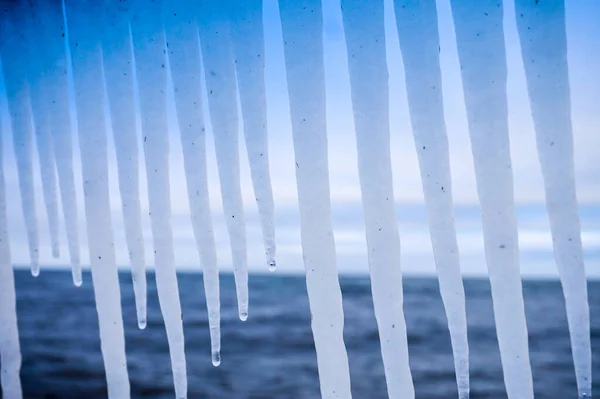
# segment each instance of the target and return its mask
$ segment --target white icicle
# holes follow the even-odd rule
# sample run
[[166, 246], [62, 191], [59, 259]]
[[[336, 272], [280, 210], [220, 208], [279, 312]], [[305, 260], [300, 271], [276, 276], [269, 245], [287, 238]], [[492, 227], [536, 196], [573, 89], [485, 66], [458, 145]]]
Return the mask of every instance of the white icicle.
[[462, 78], [477, 184], [477, 189], [482, 210], [482, 219], [486, 259], [492, 291], [494, 314], [506, 388], [509, 399], [533, 399], [533, 387], [528, 348], [528, 338], [520, 276], [518, 234], [514, 202], [512, 170], [509, 144], [506, 89], [507, 71], [503, 26], [503, 7], [497, 0], [451, 0]]
[[357, 147], [359, 175], [361, 186], [373, 299], [380, 340], [389, 398], [414, 398], [415, 393], [410, 369], [406, 326], [403, 310], [402, 276], [400, 265], [400, 241], [393, 189], [390, 147], [388, 77], [384, 28], [384, 7], [383, 0], [367, 2], [360, 0], [341, 0], [346, 41]]
[[6, 15], [3, 23], [0, 42], [0, 53], [2, 54], [4, 79], [13, 136], [14, 151], [16, 160], [22, 211], [27, 233], [32, 275], [37, 276], [39, 272], [39, 240], [35, 202], [35, 193], [33, 183], [33, 133], [27, 76], [29, 61], [26, 36], [19, 33], [20, 26], [25, 22], [24, 11], [21, 4], [7, 5]]
[[131, 27], [137, 79], [148, 188], [156, 273], [156, 280], [160, 306], [165, 323], [170, 352], [176, 398], [187, 398], [187, 383], [182, 316], [174, 258], [173, 239], [171, 221], [170, 186], [169, 177], [169, 134], [167, 120], [167, 95], [166, 43], [162, 17], [163, 5], [161, 1], [148, 2], [143, 0], [137, 0], [132, 11]]
[[47, 62], [44, 51], [38, 44], [38, 30], [42, 24], [39, 13], [32, 13], [32, 18], [28, 18], [26, 30], [28, 39], [29, 73], [28, 77], [29, 83], [31, 108], [35, 132], [45, 205], [49, 228], [52, 256], [56, 258], [59, 254], [59, 227], [56, 176], [50, 129], [47, 98], [44, 88], [43, 74]]
[[406, 0], [396, 0], [394, 4], [397, 27], [404, 66], [409, 108], [414, 137], [420, 168], [425, 201], [427, 209], [430, 233], [437, 270], [441, 294], [445, 308], [452, 343], [459, 398], [469, 398], [469, 357], [464, 289], [460, 269], [460, 260], [454, 221], [448, 141], [444, 116], [441, 73], [439, 61], [440, 41], [439, 37], [436, 5], [435, 0], [412, 1]]
[[251, 176], [261, 222], [266, 258], [269, 270], [274, 271], [276, 266], [276, 253], [274, 219], [274, 203], [269, 170], [267, 130], [266, 97], [264, 75], [265, 60], [262, 12], [262, 0], [246, 0], [240, 2], [236, 1], [230, 6], [231, 36], [237, 74], [237, 80], [244, 126], [245, 140], [250, 166]]
[[82, 282], [80, 259], [78, 224], [78, 213], [73, 171], [73, 160], [72, 137], [67, 68], [67, 59], [65, 38], [66, 34], [61, 2], [53, 1], [36, 3], [34, 19], [36, 31], [34, 37], [36, 45], [35, 50], [43, 64], [39, 67], [44, 71], [40, 81], [44, 90], [45, 102], [48, 112], [48, 122], [50, 130], [55, 164], [58, 178], [68, 246], [74, 284], [79, 287]]
[[146, 265], [141, 218], [138, 165], [139, 165], [134, 94], [133, 67], [133, 58], [127, 11], [120, 2], [105, 2], [104, 16], [104, 28], [102, 32], [102, 42], [103, 64], [118, 166], [119, 185], [125, 232], [132, 272], [138, 327], [143, 330], [146, 326], [147, 301]]
[[49, 128], [47, 111], [38, 109], [39, 104], [34, 104], [42, 97], [41, 93], [36, 93], [32, 85], [32, 91], [31, 100], [39, 162], [43, 188], [45, 205], [48, 221], [51, 244], [52, 257], [56, 258], [60, 255], [59, 248], [59, 231], [58, 210], [56, 180], [54, 157], [51, 140], [51, 134]]
[[279, 0], [279, 6], [282, 28], [295, 156], [296, 174], [301, 225], [301, 239], [314, 338], [317, 356], [321, 393], [323, 398], [351, 398], [348, 359], [343, 339], [344, 319], [341, 294], [337, 272], [337, 264], [332, 225], [328, 168], [324, 62], [322, 9], [320, 0]]
[[65, 2], [69, 30], [75, 100], [77, 112], [87, 226], [89, 252], [96, 306], [98, 314], [101, 348], [105, 368], [109, 398], [129, 398], [130, 390], [126, 360], [119, 281], [116, 263], [111, 218], [108, 173], [107, 144], [105, 121], [104, 95], [100, 39], [97, 33], [101, 26], [96, 22], [100, 7], [92, 3], [75, 0]]
[[571, 118], [570, 90], [568, 72], [564, 1], [539, 2], [515, 0], [515, 11], [533, 118], [536, 132], [538, 153], [545, 185], [546, 204], [550, 220], [555, 255], [565, 298], [579, 398], [592, 398], [592, 366], [590, 336], [590, 319], [578, 207], [575, 188], [573, 136]]
[[209, 198], [207, 177], [205, 133], [201, 92], [201, 66], [197, 19], [197, 6], [191, 5], [185, 0], [173, 0], [165, 12], [166, 39], [169, 44], [168, 49], [169, 62], [174, 91], [174, 97], [182, 145], [191, 220], [198, 252], [201, 259], [204, 286], [209, 323], [211, 342], [211, 357], [213, 365], [218, 366], [220, 362], [220, 316], [219, 273]]
[[[17, 320], [16, 301], [13, 267], [11, 260], [11, 256], [7, 220], [7, 215], [3, 157], [3, 143], [4, 135], [0, 121], [0, 361], [1, 365], [0, 374], [0, 381], [4, 398], [22, 399], [22, 392], [20, 378], [21, 358]], [[0, 24], [5, 23], [0, 16]]]
[[208, 97], [208, 103], [217, 159], [223, 207], [230, 240], [235, 281], [237, 294], [239, 318], [243, 321], [248, 318], [248, 280], [245, 218], [240, 183], [236, 74], [229, 31], [227, 4], [218, 0], [208, 0], [203, 2], [198, 14], [202, 54]]

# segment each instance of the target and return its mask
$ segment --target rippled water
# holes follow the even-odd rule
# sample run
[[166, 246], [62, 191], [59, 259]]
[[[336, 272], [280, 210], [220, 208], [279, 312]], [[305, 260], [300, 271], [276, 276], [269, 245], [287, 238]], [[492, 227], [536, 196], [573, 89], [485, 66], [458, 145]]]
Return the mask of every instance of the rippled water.
[[[238, 321], [232, 275], [222, 275], [222, 365], [216, 369], [211, 363], [207, 317], [200, 274], [179, 273], [179, 280], [185, 333], [190, 398], [319, 398], [317, 366], [310, 326], [310, 316], [304, 278], [261, 274], [250, 276], [250, 312], [248, 322]], [[106, 398], [106, 388], [98, 334], [98, 326], [90, 274], [85, 272], [83, 287], [77, 288], [72, 285], [70, 272], [44, 271], [36, 280], [25, 270], [16, 272], [17, 303], [23, 360], [21, 376], [25, 398]], [[410, 359], [417, 398], [457, 398], [449, 335], [436, 279], [405, 278], [405, 310], [409, 335]], [[525, 281], [524, 288], [536, 398], [576, 398], [576, 389], [563, 299], [559, 282]], [[170, 398], [174, 396], [166, 336], [158, 304], [154, 274], [149, 275], [148, 328], [138, 331], [130, 275], [121, 272], [123, 310], [126, 338], [126, 346], [132, 397]], [[341, 281], [346, 319], [345, 338], [349, 358], [354, 398], [383, 398], [387, 396], [368, 277], [343, 277]], [[489, 283], [485, 280], [466, 280], [471, 366], [472, 398], [506, 398], [494, 326]], [[589, 282], [592, 329], [594, 392], [600, 396], [600, 282]]]

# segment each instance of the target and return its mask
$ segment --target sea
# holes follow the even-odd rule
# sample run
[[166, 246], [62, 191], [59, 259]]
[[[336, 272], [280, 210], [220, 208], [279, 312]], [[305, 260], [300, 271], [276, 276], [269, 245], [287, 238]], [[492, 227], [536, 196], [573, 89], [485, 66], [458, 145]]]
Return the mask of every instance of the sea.
[[[237, 313], [234, 279], [231, 274], [221, 274], [222, 362], [218, 368], [211, 364], [208, 321], [201, 274], [181, 272], [178, 276], [184, 326], [189, 398], [320, 398], [319, 381], [306, 286], [303, 276], [268, 274], [251, 274], [249, 280], [250, 304], [248, 321], [240, 322]], [[20, 343], [23, 358], [21, 376], [24, 398], [37, 399], [107, 398], [107, 390], [101, 353], [91, 274], [85, 271], [83, 286], [74, 287], [69, 271], [43, 271], [36, 279], [26, 270], [16, 270], [15, 275]], [[457, 398], [457, 393], [449, 333], [436, 278], [405, 277], [403, 284], [411, 368], [417, 398]], [[559, 282], [524, 280], [523, 285], [535, 395], [539, 399], [565, 399], [577, 397], [577, 392], [562, 290]], [[158, 301], [154, 273], [148, 273], [148, 324], [145, 330], [138, 329], [130, 274], [124, 270], [120, 274], [122, 304], [129, 378], [132, 398], [174, 398], [174, 393], [166, 335]], [[348, 353], [353, 399], [388, 398], [368, 276], [342, 276], [340, 280], [345, 317], [344, 338]], [[470, 357], [471, 398], [506, 398], [494, 321], [489, 281], [485, 279], [465, 279]], [[600, 396], [600, 281], [590, 281], [588, 287], [591, 321], [593, 388], [596, 396]]]

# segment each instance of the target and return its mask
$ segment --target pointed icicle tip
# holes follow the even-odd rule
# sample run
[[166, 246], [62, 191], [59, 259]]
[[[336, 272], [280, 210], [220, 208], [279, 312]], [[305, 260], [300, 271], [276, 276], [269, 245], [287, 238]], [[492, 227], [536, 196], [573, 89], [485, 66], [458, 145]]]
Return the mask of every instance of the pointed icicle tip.
[[270, 272], [274, 272], [276, 269], [276, 264], [275, 260], [269, 260], [268, 263], [268, 269]]
[[82, 277], [79, 273], [78, 275], [74, 274], [73, 277], [73, 282], [76, 287], [80, 287], [82, 284]]
[[40, 273], [40, 269], [39, 265], [33, 265], [31, 269], [31, 273], [33, 277], [38, 277]]
[[138, 327], [140, 330], [144, 330], [147, 326], [147, 319], [145, 318], [139, 318], [138, 321]]

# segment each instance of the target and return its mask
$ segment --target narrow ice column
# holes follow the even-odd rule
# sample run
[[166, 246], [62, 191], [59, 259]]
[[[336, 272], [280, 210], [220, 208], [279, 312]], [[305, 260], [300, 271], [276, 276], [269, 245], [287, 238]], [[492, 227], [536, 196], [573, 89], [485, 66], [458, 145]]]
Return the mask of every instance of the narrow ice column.
[[568, 72], [564, 1], [538, 2], [531, 0], [515, 0], [515, 11], [537, 140], [538, 153], [545, 185], [546, 204], [550, 220], [555, 255], [565, 298], [579, 397], [586, 398], [592, 395], [592, 382], [589, 308], [578, 207], [575, 187], [573, 137], [571, 117], [570, 89]]
[[507, 80], [507, 67], [504, 41], [502, 5], [495, 0], [451, 0], [452, 7], [473, 156], [479, 199], [481, 204], [485, 251], [492, 292], [494, 313], [506, 389], [509, 397], [522, 399], [533, 398], [533, 387], [528, 348], [528, 339], [520, 275], [517, 221], [515, 211], [508, 129], [506, 84]]
[[412, 1], [406, 0], [395, 0], [394, 5], [398, 33], [404, 66], [409, 108], [428, 217], [430, 233], [439, 280], [441, 294], [445, 308], [452, 343], [459, 398], [469, 398], [469, 358], [464, 288], [461, 276], [459, 252], [454, 220], [448, 140], [444, 116], [441, 74], [439, 59], [440, 43], [435, 0]]
[[165, 12], [166, 39], [169, 44], [168, 51], [169, 63], [173, 85], [175, 103], [182, 145], [191, 220], [198, 252], [201, 260], [211, 340], [211, 358], [214, 366], [220, 365], [220, 314], [219, 273], [209, 198], [207, 177], [205, 127], [202, 107], [201, 86], [201, 72], [200, 49], [197, 20], [197, 7], [186, 0], [173, 0]]
[[356, 136], [358, 163], [366, 231], [373, 300], [379, 333], [389, 398], [414, 398], [414, 388], [410, 369], [406, 327], [403, 310], [402, 277], [400, 263], [400, 241], [392, 181], [389, 122], [389, 96], [384, 27], [384, 9], [383, 0], [367, 2], [359, 0], [342, 0], [341, 4], [346, 41]]
[[144, 0], [137, 0], [132, 9], [131, 27], [138, 89], [148, 188], [151, 223], [152, 227], [157, 288], [161, 310], [165, 323], [170, 353], [176, 397], [181, 398], [187, 397], [187, 383], [182, 316], [174, 258], [173, 239], [171, 221], [170, 186], [169, 177], [169, 133], [167, 121], [167, 91], [166, 46], [162, 15], [164, 6], [161, 1], [148, 2]]
[[348, 360], [343, 338], [344, 319], [341, 293], [338, 279], [335, 247], [332, 225], [328, 168], [325, 92], [325, 82], [322, 33], [323, 29], [321, 0], [279, 0], [279, 9], [281, 18], [295, 157], [296, 174], [301, 225], [301, 238], [312, 322], [311, 322], [316, 349], [322, 398], [351, 398]]
[[56, 177], [54, 158], [53, 152], [47, 112], [39, 109], [38, 99], [43, 98], [41, 94], [32, 88], [31, 101], [35, 132], [43, 190], [45, 207], [48, 221], [49, 232], [51, 241], [51, 249], [52, 255], [55, 259], [60, 255], [59, 248], [59, 228]]
[[[5, 133], [0, 122], [0, 361], [1, 365], [0, 374], [0, 382], [4, 398], [22, 399], [22, 392], [20, 378], [21, 358], [17, 320], [16, 301], [13, 267], [11, 260], [11, 256], [7, 220], [7, 215], [5, 185], [3, 162], [3, 141]], [[0, 24], [5, 22], [0, 16]]]
[[126, 239], [131, 265], [138, 326], [141, 330], [146, 327], [147, 303], [146, 265], [142, 227], [139, 185], [139, 166], [133, 74], [133, 58], [127, 8], [118, 1], [105, 2], [103, 13], [104, 29], [102, 33], [102, 45], [103, 65], [118, 167], [118, 177]]
[[218, 0], [208, 0], [203, 2], [199, 12], [199, 26], [202, 54], [208, 97], [208, 103], [217, 159], [223, 206], [231, 245], [233, 266], [236, 285], [239, 317], [242, 321], [248, 318], [248, 285], [247, 252], [245, 218], [240, 185], [240, 179], [236, 76], [228, 23], [227, 4]]
[[24, 13], [25, 9], [19, 4], [6, 4], [6, 15], [1, 27], [0, 52], [2, 56], [2, 63], [6, 93], [13, 137], [14, 151], [16, 160], [22, 211], [26, 228], [31, 266], [31, 272], [36, 277], [39, 273], [39, 241], [37, 215], [35, 205], [35, 193], [33, 183], [33, 139], [32, 118], [29, 99], [29, 86], [27, 82], [27, 73], [29, 62], [27, 48], [27, 40], [19, 31], [21, 24], [25, 22]]
[[253, 186], [261, 222], [267, 265], [271, 271], [275, 270], [276, 264], [276, 254], [274, 220], [274, 203], [269, 170], [267, 128], [266, 98], [264, 73], [265, 65], [264, 39], [262, 15], [262, 0], [248, 0], [240, 2], [235, 1], [230, 9], [231, 23], [231, 35], [237, 75], [237, 80], [241, 106], [246, 144]]
[[40, 82], [44, 88], [45, 103], [48, 111], [48, 124], [50, 131], [55, 164], [57, 173], [69, 253], [72, 270], [72, 277], [75, 285], [80, 286], [82, 281], [80, 258], [78, 222], [78, 211], [73, 170], [73, 158], [72, 137], [68, 83], [66, 45], [66, 33], [61, 1], [37, 2], [35, 8], [36, 14], [37, 32], [35, 36], [37, 45], [37, 51], [43, 61], [40, 67], [43, 71], [43, 77]]
[[59, 257], [59, 226], [56, 175], [49, 120], [47, 98], [44, 88], [46, 83], [43, 78], [47, 62], [44, 46], [40, 44], [39, 31], [43, 24], [41, 20], [45, 17], [39, 13], [32, 12], [24, 28], [27, 38], [27, 52], [29, 59], [28, 77], [30, 92], [30, 98], [39, 164], [47, 218], [51, 242], [51, 250], [53, 257]]
[[105, 367], [108, 390], [108, 397], [113, 398], [129, 398], [130, 390], [126, 360], [119, 282], [115, 257], [109, 194], [107, 148], [107, 140], [105, 127], [104, 93], [100, 42], [97, 33], [100, 28], [96, 22], [99, 8], [91, 3], [76, 1], [65, 1], [69, 33], [75, 100], [77, 112], [82, 169], [89, 252], [96, 305], [99, 321], [101, 348]]

